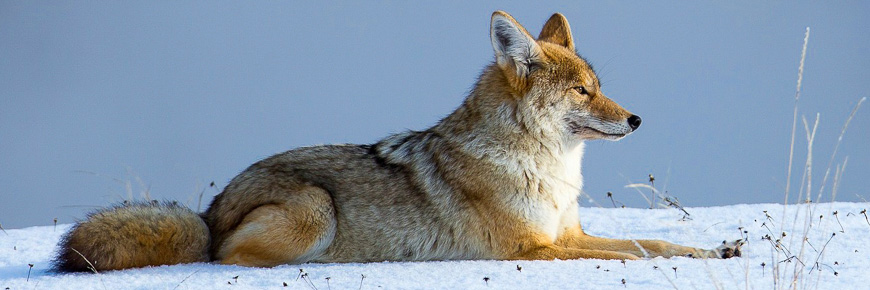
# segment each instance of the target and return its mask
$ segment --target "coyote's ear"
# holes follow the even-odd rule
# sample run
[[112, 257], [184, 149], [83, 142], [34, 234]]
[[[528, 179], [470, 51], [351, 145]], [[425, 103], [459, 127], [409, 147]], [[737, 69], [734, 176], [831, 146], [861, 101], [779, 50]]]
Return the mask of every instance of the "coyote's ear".
[[575, 48], [569, 24], [566, 18], [561, 13], [554, 13], [545, 24], [538, 38], [538, 40], [552, 43], [560, 45], [573, 51]]
[[502, 11], [497, 11], [493, 13], [491, 21], [491, 40], [495, 54], [497, 63], [500, 67], [515, 69], [518, 76], [526, 76], [530, 72], [532, 67], [538, 64], [540, 60], [541, 49], [529, 33], [512, 17], [508, 14]]

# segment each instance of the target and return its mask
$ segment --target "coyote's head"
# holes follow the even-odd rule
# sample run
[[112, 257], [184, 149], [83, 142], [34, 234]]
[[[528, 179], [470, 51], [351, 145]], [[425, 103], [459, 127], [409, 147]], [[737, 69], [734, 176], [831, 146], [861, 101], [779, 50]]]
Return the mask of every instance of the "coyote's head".
[[536, 41], [511, 15], [497, 10], [491, 17], [491, 39], [496, 58], [496, 65], [507, 80], [516, 98], [518, 113], [523, 115], [519, 121], [529, 128], [539, 128], [562, 136], [563, 140], [570, 142], [595, 139], [617, 140], [636, 130], [641, 123], [641, 118], [629, 112], [605, 96], [603, 92], [598, 78], [590, 65], [576, 53], [574, 43], [569, 25], [565, 17], [557, 13], [548, 19]]

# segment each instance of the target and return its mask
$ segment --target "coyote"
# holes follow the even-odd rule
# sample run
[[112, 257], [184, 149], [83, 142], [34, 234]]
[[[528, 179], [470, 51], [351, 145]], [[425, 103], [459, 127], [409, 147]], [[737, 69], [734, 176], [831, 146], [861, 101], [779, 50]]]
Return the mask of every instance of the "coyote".
[[217, 263], [261, 267], [312, 262], [326, 263], [489, 259], [508, 260], [595, 259], [635, 259], [659, 256], [665, 257], [726, 258], [740, 255], [741, 240], [724, 243], [713, 249], [698, 249], [656, 240], [619, 240], [586, 235], [580, 226], [578, 199], [582, 185], [581, 162], [585, 140], [619, 140], [639, 128], [642, 120], [606, 97], [590, 64], [576, 53], [571, 31], [565, 16], [556, 13], [547, 21], [536, 40], [508, 13], [497, 11], [492, 14], [490, 32], [495, 58], [485, 69], [460, 107], [429, 129], [396, 134], [369, 145], [326, 145], [298, 148], [258, 161], [234, 178], [201, 215], [173, 202], [140, 202], [99, 210], [74, 226], [61, 240], [54, 267], [59, 272], [109, 270], [157, 265], [213, 261]]

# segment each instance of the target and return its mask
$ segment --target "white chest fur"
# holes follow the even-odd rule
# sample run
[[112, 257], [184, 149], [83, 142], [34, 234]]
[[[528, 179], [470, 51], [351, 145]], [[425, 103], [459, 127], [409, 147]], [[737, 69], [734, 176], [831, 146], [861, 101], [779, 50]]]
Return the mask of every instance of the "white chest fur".
[[581, 165], [584, 144], [580, 143], [562, 153], [558, 161], [544, 166], [544, 162], [537, 163], [540, 166], [526, 167], [522, 173], [529, 178], [528, 192], [512, 200], [510, 207], [527, 219], [528, 224], [536, 229], [535, 231], [545, 235], [555, 241], [560, 231], [566, 227], [565, 223], [571, 221], [577, 222], [577, 201], [582, 185]]

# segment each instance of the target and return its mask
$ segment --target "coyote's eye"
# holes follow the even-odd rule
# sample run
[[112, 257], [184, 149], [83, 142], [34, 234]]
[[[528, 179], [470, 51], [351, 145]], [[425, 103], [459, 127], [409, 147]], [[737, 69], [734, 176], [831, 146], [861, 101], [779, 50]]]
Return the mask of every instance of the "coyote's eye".
[[574, 90], [583, 95], [587, 95], [588, 93], [588, 92], [584, 86], [577, 86], [572, 88], [574, 89]]

